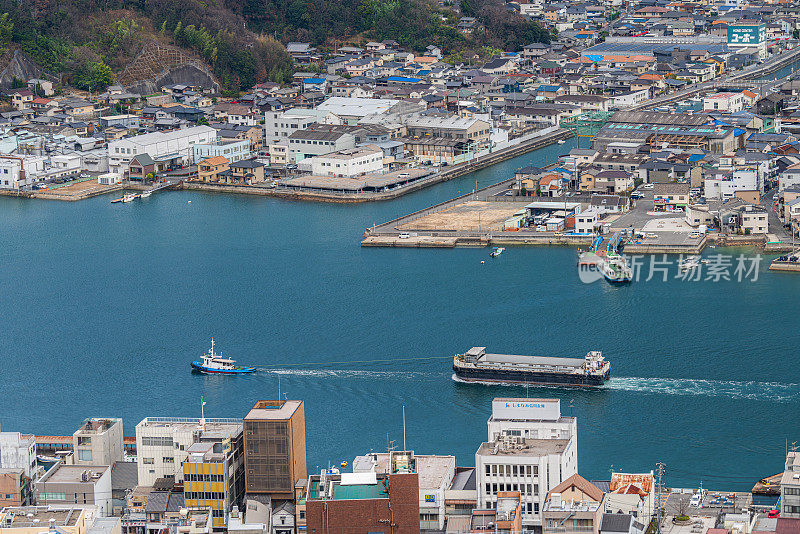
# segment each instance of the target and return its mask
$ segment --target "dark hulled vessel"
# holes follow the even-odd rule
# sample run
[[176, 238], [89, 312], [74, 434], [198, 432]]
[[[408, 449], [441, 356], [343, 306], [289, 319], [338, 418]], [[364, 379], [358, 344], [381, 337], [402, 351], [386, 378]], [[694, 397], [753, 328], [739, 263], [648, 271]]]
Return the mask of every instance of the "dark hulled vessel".
[[495, 382], [542, 385], [592, 387], [600, 386], [610, 379], [610, 363], [605, 360], [600, 351], [591, 351], [583, 358], [569, 358], [492, 354], [485, 353], [485, 347], [474, 347], [463, 354], [457, 354], [453, 361], [453, 369], [458, 380], [472, 382]]

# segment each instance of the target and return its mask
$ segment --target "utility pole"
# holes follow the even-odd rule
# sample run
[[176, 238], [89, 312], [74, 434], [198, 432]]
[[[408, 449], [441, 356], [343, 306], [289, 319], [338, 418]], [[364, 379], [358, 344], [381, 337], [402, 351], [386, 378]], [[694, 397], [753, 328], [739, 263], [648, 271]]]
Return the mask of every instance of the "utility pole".
[[657, 475], [658, 479], [657, 496], [657, 508], [656, 512], [657, 522], [657, 532], [660, 534], [661, 532], [662, 503], [661, 501], [662, 489], [662, 477], [664, 473], [665, 465], [663, 462], [657, 462]]

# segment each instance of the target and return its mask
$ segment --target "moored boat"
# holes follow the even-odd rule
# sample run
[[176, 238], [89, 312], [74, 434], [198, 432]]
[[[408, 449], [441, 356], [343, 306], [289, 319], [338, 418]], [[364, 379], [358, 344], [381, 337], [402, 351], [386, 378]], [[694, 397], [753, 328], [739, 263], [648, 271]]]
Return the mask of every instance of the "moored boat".
[[496, 257], [500, 255], [505, 251], [505, 247], [495, 247], [491, 253], [490, 254], [491, 257]]
[[255, 367], [245, 367], [237, 366], [235, 360], [225, 358], [214, 352], [214, 341], [212, 337], [210, 350], [202, 356], [202, 360], [198, 361], [192, 361], [191, 366], [193, 371], [208, 374], [246, 374], [255, 372]]
[[613, 284], [617, 284], [630, 283], [633, 279], [633, 274], [632, 270], [628, 265], [624, 257], [617, 254], [607, 254], [599, 265], [601, 272], [607, 281]]

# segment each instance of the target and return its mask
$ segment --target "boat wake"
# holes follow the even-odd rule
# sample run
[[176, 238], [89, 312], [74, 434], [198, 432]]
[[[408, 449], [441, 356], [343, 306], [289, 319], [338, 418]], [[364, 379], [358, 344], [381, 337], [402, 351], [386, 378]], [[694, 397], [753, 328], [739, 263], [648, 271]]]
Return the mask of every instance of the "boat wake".
[[[667, 395], [692, 396], [725, 397], [736, 399], [759, 400], [778, 402], [800, 402], [800, 384], [767, 382], [724, 381], [695, 379], [644, 378], [638, 377], [613, 377], [597, 390], [629, 391]], [[470, 384], [475, 383], [492, 386], [525, 387], [525, 384], [490, 381], [468, 381], [458, 378], [454, 373], [451, 378], [457, 382]], [[566, 386], [529, 384], [530, 387], [542, 388], [542, 387], [574, 390], [574, 387]]]
[[390, 379], [394, 378], [398, 379], [419, 378], [429, 376], [438, 376], [438, 373], [429, 373], [413, 371], [387, 371], [365, 370], [341, 369], [297, 369], [275, 368], [256, 368], [259, 372], [271, 374], [312, 377], [341, 378], [373, 378]]
[[630, 377], [613, 377], [601, 389], [610, 390], [631, 391], [671, 395], [694, 396], [725, 397], [737, 399], [760, 400], [779, 402], [787, 402], [800, 401], [800, 384], [750, 381], [728, 381], [693, 379], [650, 378]]

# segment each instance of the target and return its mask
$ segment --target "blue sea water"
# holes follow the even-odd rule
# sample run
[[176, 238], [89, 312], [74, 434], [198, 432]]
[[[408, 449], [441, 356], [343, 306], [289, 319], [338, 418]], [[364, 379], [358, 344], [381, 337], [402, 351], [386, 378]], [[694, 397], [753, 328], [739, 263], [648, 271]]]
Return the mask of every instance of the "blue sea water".
[[[795, 311], [800, 277], [761, 271], [756, 282], [641, 281], [624, 287], [578, 281], [573, 248], [511, 248], [490, 262], [487, 249], [364, 249], [358, 245], [364, 228], [449, 198], [503, 179], [522, 165], [552, 162], [572, 144], [554, 146], [390, 202], [350, 205], [293, 202], [257, 197], [168, 191], [126, 205], [110, 204], [107, 196], [71, 203], [0, 198], [0, 359], [0, 424], [3, 429], [42, 434], [68, 434], [87, 416], [123, 416], [128, 436], [145, 416], [199, 416], [201, 395], [206, 401], [206, 417], [242, 417], [258, 398], [277, 398], [278, 390], [306, 402], [308, 469], [387, 447], [387, 439], [402, 441], [402, 405], [406, 406], [407, 446], [421, 453], [455, 454], [460, 465], [474, 465], [474, 454], [485, 435], [493, 396], [559, 397], [564, 412], [579, 417], [579, 471], [588, 478], [607, 478], [609, 470], [650, 471], [659, 460], [667, 465], [667, 485], [749, 489], [758, 478], [780, 471], [786, 442], [797, 440], [800, 411], [800, 370], [793, 355], [800, 339]], [[472, 385], [452, 381], [449, 357], [476, 344], [497, 352], [573, 356], [598, 348], [611, 360], [613, 379], [604, 389], [584, 390]], [[188, 363], [207, 350], [212, 335], [224, 354], [266, 370], [245, 378], [191, 375]]]

